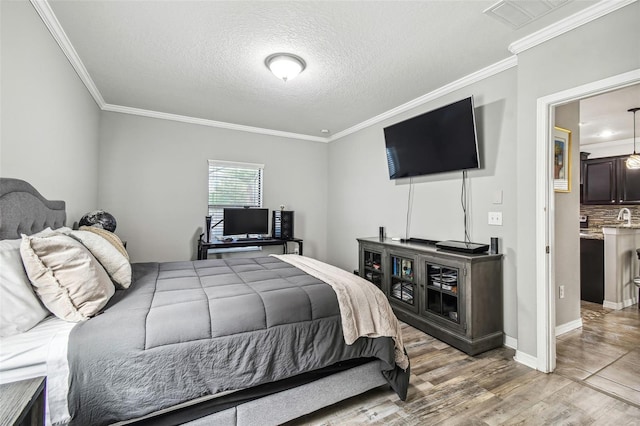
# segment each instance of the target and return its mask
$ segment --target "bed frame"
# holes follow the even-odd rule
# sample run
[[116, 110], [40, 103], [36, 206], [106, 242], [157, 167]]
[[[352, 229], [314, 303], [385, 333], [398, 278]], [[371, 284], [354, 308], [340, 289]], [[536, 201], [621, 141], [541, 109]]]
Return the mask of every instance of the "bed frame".
[[[144, 418], [131, 420], [123, 424], [145, 424], [162, 425], [187, 424], [192, 426], [217, 425], [253, 425], [280, 424], [291, 420], [380, 386], [389, 386], [380, 371], [379, 361], [371, 361], [363, 364], [309, 381], [303, 384], [272, 393], [220, 410], [219, 406], [212, 408], [208, 401], [199, 402], [160, 412]], [[54, 229], [65, 225], [66, 220], [65, 201], [48, 201], [30, 184], [22, 180], [9, 178], [0, 178], [0, 239], [18, 239], [21, 233], [32, 234], [49, 227]]]
[[10, 178], [0, 178], [0, 239], [18, 239], [22, 233], [30, 235], [49, 227], [54, 229], [65, 225], [66, 219], [65, 201], [51, 201], [44, 198], [33, 186], [22, 180]]

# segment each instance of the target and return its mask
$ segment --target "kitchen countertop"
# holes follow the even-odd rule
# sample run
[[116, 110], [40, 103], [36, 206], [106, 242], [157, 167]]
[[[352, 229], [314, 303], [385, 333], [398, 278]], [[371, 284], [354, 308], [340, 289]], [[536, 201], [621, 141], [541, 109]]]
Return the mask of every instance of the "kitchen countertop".
[[584, 228], [580, 229], [580, 238], [588, 239], [603, 240], [604, 236], [602, 228], [630, 229], [640, 229], [640, 224], [631, 224], [631, 226], [627, 226], [622, 224], [615, 224], [613, 225], [605, 225], [600, 228]]
[[580, 238], [585, 239], [604, 240], [604, 235], [601, 228], [590, 228], [586, 229], [582, 228], [584, 229], [580, 229]]

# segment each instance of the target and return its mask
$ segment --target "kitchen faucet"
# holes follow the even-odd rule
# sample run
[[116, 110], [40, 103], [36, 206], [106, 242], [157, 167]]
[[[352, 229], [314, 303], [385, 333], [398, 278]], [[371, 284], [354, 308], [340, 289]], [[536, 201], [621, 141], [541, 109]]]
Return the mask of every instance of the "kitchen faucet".
[[620, 220], [625, 220], [628, 222], [624, 225], [626, 226], [631, 226], [631, 213], [629, 209], [627, 208], [621, 208], [618, 215], [617, 219]]

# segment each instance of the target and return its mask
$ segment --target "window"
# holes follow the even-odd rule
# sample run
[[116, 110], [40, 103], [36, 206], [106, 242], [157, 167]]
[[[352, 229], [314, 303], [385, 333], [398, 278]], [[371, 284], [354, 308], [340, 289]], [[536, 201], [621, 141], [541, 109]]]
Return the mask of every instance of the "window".
[[[262, 207], [263, 183], [263, 173], [264, 165], [260, 164], [231, 162], [226, 161], [208, 160], [209, 171], [208, 176], [208, 211], [212, 219], [212, 226], [218, 223], [223, 219], [223, 208], [256, 207]], [[220, 224], [212, 229], [211, 238], [222, 237], [224, 227]]]

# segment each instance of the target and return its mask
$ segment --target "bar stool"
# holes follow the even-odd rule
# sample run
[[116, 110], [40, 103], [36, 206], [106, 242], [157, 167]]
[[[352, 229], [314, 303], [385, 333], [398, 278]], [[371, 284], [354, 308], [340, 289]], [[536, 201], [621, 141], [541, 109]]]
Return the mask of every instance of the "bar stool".
[[[636, 277], [635, 277], [633, 281], [636, 286], [639, 290], [638, 299], [638, 307], [640, 310], [640, 275]], [[640, 248], [638, 249], [637, 250], [637, 254], [639, 261], [640, 259]]]

